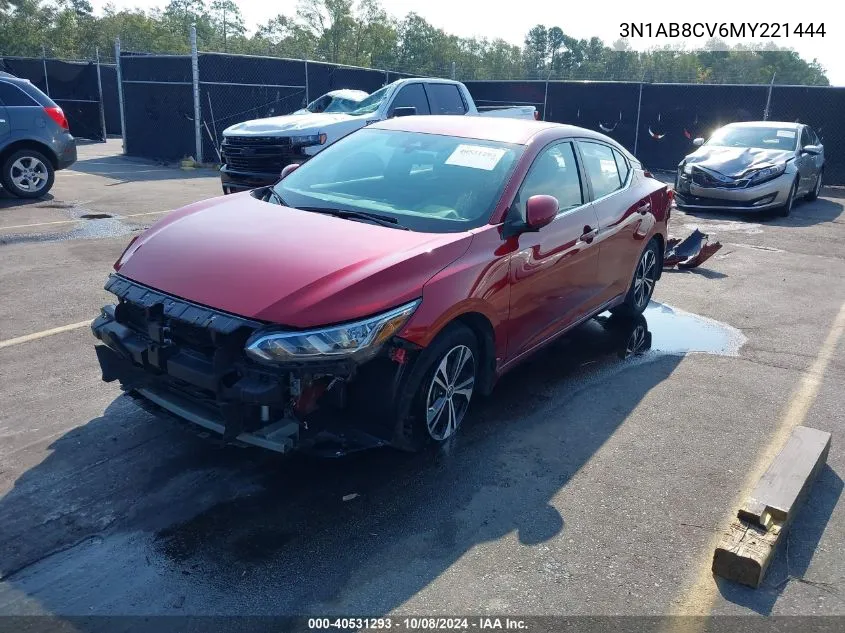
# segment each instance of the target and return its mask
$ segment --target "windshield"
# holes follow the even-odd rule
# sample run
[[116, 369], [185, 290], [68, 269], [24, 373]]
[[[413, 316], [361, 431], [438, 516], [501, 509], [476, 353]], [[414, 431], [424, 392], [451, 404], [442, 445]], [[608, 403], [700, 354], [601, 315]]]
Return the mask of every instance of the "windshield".
[[480, 226], [488, 222], [516, 162], [523, 150], [523, 146], [446, 136], [366, 128], [350, 135], [325, 149], [274, 186], [275, 190], [288, 206], [311, 209], [335, 209], [373, 213], [388, 218], [394, 218], [400, 226], [423, 232], [459, 232]]
[[376, 91], [358, 103], [356, 109], [355, 109], [348, 113], [355, 116], [373, 113], [378, 109], [392, 85], [388, 85]]
[[354, 100], [338, 97], [333, 97], [328, 95], [324, 95], [308, 105], [306, 109], [313, 113], [318, 113], [349, 112], [357, 107], [360, 102]]
[[785, 150], [794, 151], [797, 146], [797, 133], [796, 129], [754, 126], [738, 127], [724, 127], [716, 131], [704, 145], [713, 146], [740, 147]]

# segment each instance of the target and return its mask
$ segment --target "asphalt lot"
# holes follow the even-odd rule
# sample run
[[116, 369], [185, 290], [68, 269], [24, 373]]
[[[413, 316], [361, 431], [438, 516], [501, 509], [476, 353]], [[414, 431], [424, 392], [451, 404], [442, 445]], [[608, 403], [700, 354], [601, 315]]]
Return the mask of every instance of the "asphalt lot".
[[[845, 427], [845, 343], [828, 335], [845, 307], [845, 190], [828, 188], [817, 202], [799, 204], [787, 220], [673, 213], [670, 231], [681, 237], [697, 227], [721, 240], [725, 247], [697, 271], [664, 273], [647, 316], [654, 350], [636, 359], [620, 360], [616, 340], [593, 321], [506, 377], [489, 400], [478, 402], [458, 441], [433, 459], [379, 450], [332, 460], [301, 456], [284, 459], [252, 449], [222, 448], [176, 423], [153, 418], [100, 379], [90, 332], [84, 325], [51, 335], [2, 344], [20, 337], [91, 320], [108, 297], [102, 283], [131, 235], [175, 207], [220, 193], [218, 178], [208, 170], [184, 171], [119, 156], [119, 141], [80, 147], [80, 161], [71, 171], [59, 172], [51, 199], [25, 204], [0, 192], [0, 556], [0, 614], [385, 614], [642, 614], [688, 613], [845, 614], [845, 503], [842, 499], [845, 456], [840, 443]], [[834, 433], [830, 458], [789, 538], [789, 549], [774, 562], [765, 587], [755, 591], [715, 581], [708, 572], [713, 541], [771, 451], [797, 422]]]

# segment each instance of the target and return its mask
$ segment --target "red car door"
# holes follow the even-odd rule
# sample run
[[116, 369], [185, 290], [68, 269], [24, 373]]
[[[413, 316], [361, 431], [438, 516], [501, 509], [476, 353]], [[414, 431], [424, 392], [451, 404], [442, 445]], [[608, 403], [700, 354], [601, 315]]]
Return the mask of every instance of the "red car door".
[[651, 206], [652, 187], [635, 173], [622, 154], [602, 142], [579, 140], [578, 145], [585, 172], [591, 186], [593, 202], [592, 206], [598, 218], [598, 234], [595, 242], [599, 246], [601, 266], [598, 272], [598, 283], [600, 287], [600, 301], [605, 302], [627, 291], [632, 279], [634, 270], [654, 222]]
[[535, 347], [559, 331], [584, 317], [594, 306], [598, 292], [598, 264], [599, 250], [595, 241], [599, 221], [587, 198], [572, 142], [556, 142], [541, 151], [533, 163], [516, 197], [511, 212], [525, 213], [525, 204], [530, 196], [542, 194], [553, 195], [559, 200], [560, 210], [553, 222], [538, 231], [520, 234], [518, 248], [511, 256], [509, 272], [511, 290], [508, 335], [508, 359], [513, 360]]

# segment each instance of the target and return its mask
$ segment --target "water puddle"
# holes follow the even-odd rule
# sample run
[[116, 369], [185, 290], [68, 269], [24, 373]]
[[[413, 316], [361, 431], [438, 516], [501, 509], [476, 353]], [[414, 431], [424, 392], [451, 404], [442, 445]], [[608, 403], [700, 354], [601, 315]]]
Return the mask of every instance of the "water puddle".
[[705, 353], [729, 356], [738, 356], [741, 348], [747, 340], [741, 331], [727, 324], [678, 309], [661, 303], [651, 302], [644, 312], [643, 316], [651, 333], [651, 351], [677, 355], [692, 353]]

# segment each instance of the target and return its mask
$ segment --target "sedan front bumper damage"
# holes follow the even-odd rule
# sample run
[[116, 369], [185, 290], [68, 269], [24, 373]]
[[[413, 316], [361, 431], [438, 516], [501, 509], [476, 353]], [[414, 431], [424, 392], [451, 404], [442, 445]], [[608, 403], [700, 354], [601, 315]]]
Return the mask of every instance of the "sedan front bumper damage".
[[338, 428], [337, 421], [316, 414], [318, 401], [327, 410], [344, 407], [348, 382], [355, 376], [379, 370], [395, 374], [402, 368], [384, 358], [359, 367], [349, 360], [295, 367], [267, 367], [250, 360], [243, 351], [245, 342], [263, 323], [220, 312], [161, 293], [116, 275], [111, 275], [104, 288], [118, 296], [119, 304], [105, 306], [91, 325], [92, 333], [102, 343], [95, 346], [104, 382], [119, 381], [122, 388], [148, 410], [163, 411], [217, 434], [227, 443], [252, 445], [282, 453], [316, 446], [343, 445], [343, 450], [320, 448], [334, 454], [388, 443], [363, 428], [352, 428], [345, 420]]

